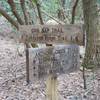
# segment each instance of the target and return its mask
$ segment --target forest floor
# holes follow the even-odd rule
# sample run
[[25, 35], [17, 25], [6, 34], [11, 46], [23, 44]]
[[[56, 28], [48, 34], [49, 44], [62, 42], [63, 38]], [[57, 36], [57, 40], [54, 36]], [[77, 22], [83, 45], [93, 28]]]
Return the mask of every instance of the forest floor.
[[[12, 33], [10, 29], [11, 28], [6, 28], [9, 26], [3, 27], [6, 24], [2, 24], [3, 22], [0, 24], [0, 28], [4, 29], [4, 31], [0, 32], [0, 100], [46, 100], [46, 91], [45, 93], [46, 88], [45, 81], [41, 80], [31, 83], [27, 85], [26, 82], [26, 75], [25, 58], [24, 45], [19, 43], [15, 42], [15, 40], [10, 37], [10, 39], [7, 34], [8, 34]], [[65, 74], [58, 76], [58, 88], [59, 100], [100, 100], [100, 98], [97, 98], [98, 90], [98, 82], [94, 73], [90, 71], [86, 71], [87, 88], [85, 91], [84, 88], [82, 72], [80, 71], [78, 71], [70, 74]], [[18, 55], [18, 48], [22, 55], [23, 56]]]

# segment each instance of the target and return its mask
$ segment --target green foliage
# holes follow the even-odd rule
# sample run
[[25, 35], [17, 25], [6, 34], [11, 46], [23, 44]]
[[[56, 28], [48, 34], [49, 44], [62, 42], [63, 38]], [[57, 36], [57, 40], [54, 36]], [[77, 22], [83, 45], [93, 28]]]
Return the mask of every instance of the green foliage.
[[98, 1], [96, 2], [100, 4], [100, 0], [96, 0]]
[[[60, 0], [32, 0], [33, 5], [35, 6], [36, 2], [39, 2], [42, 10], [43, 10], [49, 14], [55, 17], [56, 19], [58, 16], [58, 9], [62, 9]], [[71, 21], [72, 4], [72, 0], [64, 0], [66, 1], [64, 6], [65, 8], [64, 7], [65, 12], [65, 16], [66, 14]], [[0, 0], [0, 2], [2, 6], [7, 12], [7, 13], [13, 17], [14, 18], [15, 18], [12, 13], [11, 10], [11, 9], [8, 3], [7, 4], [7, 0]], [[30, 0], [25, 0], [26, 2], [26, 7], [28, 11], [31, 15], [34, 20], [35, 20], [35, 17], [33, 16], [37, 15], [34, 11], [30, 5], [31, 5], [29, 1]], [[19, 0], [14, 0], [14, 1], [16, 4], [17, 10], [20, 15], [23, 16], [22, 9], [21, 9]], [[80, 8], [80, 5], [77, 10], [78, 10], [76, 16], [76, 20], [80, 19], [81, 14], [82, 15], [81, 11], [82, 12]], [[45, 21], [46, 21], [50, 19], [49, 17], [44, 15], [45, 14], [42, 14], [44, 22]]]
[[[7, 2], [7, 0], [1, 0], [0, 3], [4, 10], [10, 15], [14, 18], [15, 18], [13, 15], [13, 14], [9, 5]], [[18, 6], [17, 8], [19, 8]], [[17, 1], [18, 1], [19, 0], [17, 0]], [[15, 3], [16, 3], [16, 2], [15, 1]], [[20, 11], [19, 10], [19, 12], [20, 12]]]
[[[36, 5], [36, 2], [39, 2], [42, 10], [43, 10], [49, 14], [50, 15], [55, 17], [56, 19], [58, 16], [58, 9], [62, 9], [61, 2], [61, 0], [32, 0], [32, 2], [35, 7], [33, 8], [36, 8], [35, 3]], [[64, 10], [65, 14], [69, 20], [70, 21], [71, 21], [71, 17], [73, 2], [73, 0], [65, 0]], [[29, 5], [32, 5], [29, 0], [25, 0], [26, 2], [26, 6], [27, 10], [30, 14], [34, 21], [36, 21], [36, 20], [35, 16], [37, 15], [37, 9], [35, 9], [36, 12], [34, 12], [34, 9]], [[76, 16], [75, 18], [76, 22], [80, 22], [80, 21], [82, 18], [83, 17], [82, 12], [82, 4], [81, 0], [80, 0], [78, 6], [76, 10]], [[8, 14], [12, 16], [14, 18], [15, 18], [12, 13], [11, 10], [11, 9], [8, 3], [7, 4], [7, 0], [0, 0], [0, 3], [5, 10], [6, 10]], [[16, 5], [18, 12], [22, 17], [23, 15], [22, 10], [20, 6], [20, 2], [19, 1], [21, 0], [15, 0], [13, 1], [17, 4]], [[49, 20], [50, 18], [42, 13], [43, 19], [45, 21]], [[100, 0], [98, 0], [97, 1], [100, 5]]]
[[33, 48], [38, 47], [38, 45], [34, 43], [31, 43], [31, 45]]
[[[41, 9], [42, 9], [48, 13], [48, 14], [53, 16], [57, 18], [57, 12], [60, 7], [59, 0], [43, 0], [43, 2], [41, 2]], [[44, 16], [45, 21], [49, 20], [49, 17], [48, 16]]]
[[37, 0], [33, 0], [32, 1], [34, 4], [39, 1]]

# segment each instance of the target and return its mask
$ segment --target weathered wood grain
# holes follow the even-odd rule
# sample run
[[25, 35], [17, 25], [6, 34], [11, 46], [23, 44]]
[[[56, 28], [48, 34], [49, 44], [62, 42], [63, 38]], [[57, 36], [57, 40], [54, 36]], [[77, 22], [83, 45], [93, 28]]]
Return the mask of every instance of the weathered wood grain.
[[29, 70], [30, 72], [28, 73], [30, 73], [29, 77], [30, 75], [30, 80], [32, 81], [36, 80], [40, 78], [44, 78], [48, 76], [50, 71], [52, 71], [53, 74], [62, 74], [67, 73], [67, 74], [78, 70], [80, 66], [79, 59], [79, 47], [76, 45], [69, 45], [65, 46], [59, 46], [53, 47], [41, 48], [29, 49], [29, 68], [30, 66]]
[[42, 43], [60, 43], [71, 44], [75, 43], [73, 44], [83, 45], [83, 30], [82, 25], [75, 25], [69, 24], [71, 25], [34, 25], [36, 26], [30, 25], [21, 25], [19, 28], [19, 30], [21, 34], [20, 35], [20, 39], [18, 39], [22, 42], [29, 41], [27, 42]]

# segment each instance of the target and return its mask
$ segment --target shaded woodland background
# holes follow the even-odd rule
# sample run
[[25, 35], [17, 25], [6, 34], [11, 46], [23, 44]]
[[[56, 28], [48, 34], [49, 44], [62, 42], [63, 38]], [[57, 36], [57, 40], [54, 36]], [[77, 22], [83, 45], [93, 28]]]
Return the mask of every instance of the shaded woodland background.
[[97, 61], [98, 61], [98, 57], [96, 57], [96, 53], [98, 52], [99, 48], [99, 19], [100, 5], [100, 1], [98, 0], [77, 0], [52, 0], [54, 1], [48, 0], [1, 0], [0, 3], [0, 10], [1, 16], [3, 16], [17, 29], [16, 32], [18, 29], [19, 25], [27, 24], [25, 25], [32, 24], [30, 25], [39, 24], [44, 24], [51, 19], [59, 24], [74, 24], [79, 23], [84, 24], [85, 29], [86, 33], [86, 52], [84, 62], [85, 66], [91, 67], [95, 62], [94, 61], [94, 56]]

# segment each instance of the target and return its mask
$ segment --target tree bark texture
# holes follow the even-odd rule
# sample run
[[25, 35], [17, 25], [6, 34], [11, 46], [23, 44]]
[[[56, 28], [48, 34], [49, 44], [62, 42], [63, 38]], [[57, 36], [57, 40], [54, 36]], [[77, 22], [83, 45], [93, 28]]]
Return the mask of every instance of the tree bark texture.
[[16, 17], [18, 22], [22, 25], [24, 24], [23, 20], [21, 18], [16, 9], [16, 6], [13, 0], [8, 0], [8, 4], [9, 4], [14, 15]]
[[97, 27], [98, 23], [97, 25], [98, 21], [98, 17], [97, 10], [96, 0], [82, 0], [83, 4], [83, 8], [84, 18], [86, 33], [86, 51], [84, 60], [83, 64], [84, 66], [89, 68], [90, 67], [94, 68], [95, 67], [94, 63], [95, 65], [94, 58], [96, 54], [96, 43], [98, 31]]
[[76, 0], [74, 5], [72, 9], [72, 17], [71, 24], [74, 24], [75, 20], [75, 13], [79, 0]]
[[2, 10], [4, 9], [0, 7], [0, 14], [1, 14], [13, 25], [18, 29], [18, 22], [14, 20], [11, 16], [9, 16], [5, 10]]
[[21, 6], [24, 16], [25, 24], [28, 25], [28, 20], [26, 12], [25, 1], [26, 0], [20, 0]]
[[36, 8], [37, 6], [38, 15], [40, 20], [40, 24], [44, 25], [42, 24], [44, 24], [41, 12], [40, 7], [40, 5], [37, 0], [35, 0]]

